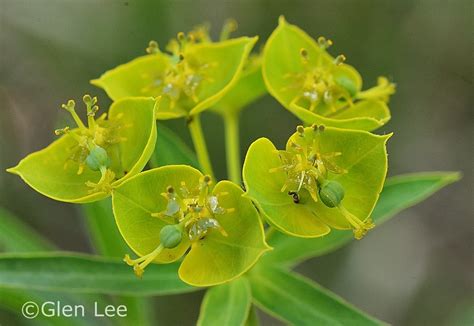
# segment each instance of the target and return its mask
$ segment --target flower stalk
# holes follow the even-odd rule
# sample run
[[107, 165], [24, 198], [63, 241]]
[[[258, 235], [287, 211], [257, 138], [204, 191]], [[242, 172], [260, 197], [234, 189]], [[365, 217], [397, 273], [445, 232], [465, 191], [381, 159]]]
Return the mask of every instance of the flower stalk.
[[201, 168], [203, 173], [211, 176], [212, 180], [215, 180], [214, 174], [211, 162], [210, 160], [206, 143], [202, 129], [199, 115], [193, 115], [188, 120], [188, 126], [192, 139], [197, 156], [199, 164]]
[[228, 176], [231, 181], [237, 184], [241, 184], [241, 164], [240, 147], [239, 124], [239, 114], [230, 112], [223, 115], [225, 131], [226, 159]]

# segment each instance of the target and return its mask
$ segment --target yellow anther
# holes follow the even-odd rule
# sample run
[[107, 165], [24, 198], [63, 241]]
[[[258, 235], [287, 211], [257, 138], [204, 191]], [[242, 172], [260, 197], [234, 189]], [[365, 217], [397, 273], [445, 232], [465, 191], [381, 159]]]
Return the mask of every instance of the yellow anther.
[[74, 100], [70, 100], [66, 103], [68, 104], [62, 104], [62, 106], [61, 107], [69, 112], [73, 118], [79, 128], [84, 130], [87, 129], [75, 111], [75, 102]]
[[338, 208], [342, 215], [343, 215], [353, 228], [353, 231], [355, 239], [359, 240], [363, 238], [367, 233], [367, 232], [375, 227], [375, 225], [372, 221], [371, 218], [367, 218], [367, 220], [366, 221], [362, 221], [354, 215], [347, 210], [341, 203], [338, 207]]
[[317, 42], [320, 48], [325, 49], [326, 49], [333, 45], [333, 42], [329, 39], [324, 38], [326, 37], [320, 36], [317, 40]]
[[220, 36], [219, 40], [222, 41], [229, 39], [231, 33], [237, 30], [238, 25], [236, 20], [232, 19], [228, 19], [224, 24], [220, 34]]
[[147, 49], [146, 47], [146, 52], [149, 54], [156, 54], [160, 52], [159, 50], [159, 46], [157, 42], [153, 40], [149, 41], [149, 43]]
[[346, 57], [345, 56], [341, 54], [342, 55], [338, 55], [334, 60], [334, 64], [338, 66], [342, 64], [346, 61]]
[[212, 182], [212, 180], [210, 176], [208, 175], [204, 175], [206, 176], [201, 177], [200, 182], [201, 188], [204, 187], [208, 187]]
[[115, 174], [112, 170], [104, 168], [101, 168], [100, 173], [101, 171], [101, 176], [100, 180], [96, 183], [89, 181], [85, 183], [87, 187], [90, 187], [89, 193], [102, 192], [106, 193], [108, 194], [112, 192], [113, 186], [112, 188], [112, 183], [115, 179]]
[[70, 112], [74, 110], [75, 108], [75, 101], [73, 100], [69, 100], [66, 104], [62, 104], [62, 106], [61, 107], [66, 110]]
[[303, 137], [304, 135], [304, 127], [300, 125], [298, 127], [297, 125], [296, 131], [297, 131], [299, 135]]
[[70, 130], [70, 128], [69, 127], [66, 127], [61, 129], [56, 129], [54, 132], [56, 136], [57, 134], [57, 136], [65, 134], [69, 132]]
[[303, 60], [307, 61], [309, 59], [309, 55], [308, 52], [305, 48], [301, 48], [300, 51], [300, 56], [301, 56]]
[[157, 248], [150, 253], [139, 258], [132, 260], [128, 254], [126, 254], [123, 260], [127, 265], [132, 266], [135, 274], [138, 278], [142, 278], [145, 269], [162, 251], [164, 249], [162, 245], [160, 244]]
[[184, 32], [179, 32], [177, 35], [177, 40], [181, 42], [184, 42], [186, 40], [186, 36], [185, 36]]
[[127, 254], [126, 254], [123, 260], [123, 261], [127, 263], [127, 265], [132, 266], [136, 265], [135, 264], [135, 261], [131, 259], [129, 255]]

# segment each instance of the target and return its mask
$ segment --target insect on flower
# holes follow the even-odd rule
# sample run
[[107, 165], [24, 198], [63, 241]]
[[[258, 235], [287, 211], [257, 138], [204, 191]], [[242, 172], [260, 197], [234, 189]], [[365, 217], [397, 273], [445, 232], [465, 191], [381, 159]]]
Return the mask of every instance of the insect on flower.
[[256, 141], [250, 146], [245, 161], [243, 172], [244, 180], [247, 190], [245, 195], [256, 203], [269, 223], [284, 232], [292, 235], [304, 237], [315, 237], [325, 235], [330, 231], [330, 227], [338, 229], [353, 229], [355, 238], [360, 240], [374, 225], [369, 217], [381, 190], [386, 172], [386, 156], [385, 143], [389, 136], [377, 136], [364, 131], [346, 130], [314, 125], [307, 128], [298, 126], [295, 134], [290, 137], [284, 150], [277, 150], [268, 139], [262, 138]]

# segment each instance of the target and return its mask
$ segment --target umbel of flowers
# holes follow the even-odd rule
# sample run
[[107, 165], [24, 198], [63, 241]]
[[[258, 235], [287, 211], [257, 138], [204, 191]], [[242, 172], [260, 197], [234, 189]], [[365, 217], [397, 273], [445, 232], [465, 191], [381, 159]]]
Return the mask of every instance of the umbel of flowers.
[[[210, 286], [230, 281], [247, 272], [270, 247], [266, 244], [263, 222], [292, 237], [321, 237], [336, 229], [353, 229], [355, 239], [361, 239], [374, 225], [370, 216], [382, 189], [387, 171], [386, 143], [390, 135], [380, 136], [369, 132], [385, 124], [390, 118], [387, 102], [396, 88], [383, 76], [376, 87], [363, 91], [361, 77], [355, 68], [346, 64], [344, 55], [333, 57], [326, 51], [333, 42], [324, 38], [314, 40], [297, 27], [280, 18], [279, 25], [269, 38], [261, 55], [249, 55], [258, 38], [243, 37], [228, 39], [236, 24], [231, 21], [224, 25], [219, 41], [212, 41], [204, 24], [186, 34], [181, 32], [162, 49], [152, 40], [146, 54], [106, 72], [92, 83], [102, 88], [114, 102], [106, 113], [99, 115], [98, 98], [85, 95], [83, 99], [87, 123], [83, 121], [72, 99], [61, 107], [72, 116], [75, 126], [56, 130], [57, 139], [44, 149], [29, 155], [8, 171], [18, 175], [35, 190], [56, 200], [74, 203], [86, 203], [112, 196], [114, 215], [121, 234], [137, 257], [125, 256], [124, 260], [139, 277], [146, 277], [146, 267], [152, 263], [164, 264], [180, 260], [179, 277], [194, 286]], [[299, 126], [283, 149], [278, 150], [268, 138], [261, 138], [252, 143], [240, 169], [237, 117], [241, 109], [267, 91], [308, 127]], [[156, 126], [156, 119], [182, 118], [187, 121], [199, 160], [200, 170], [184, 165], [170, 165], [143, 171], [153, 152], [160, 131]], [[231, 129], [227, 157], [232, 181], [215, 181], [198, 114], [209, 109], [220, 114]], [[239, 185], [242, 173], [245, 191]]]

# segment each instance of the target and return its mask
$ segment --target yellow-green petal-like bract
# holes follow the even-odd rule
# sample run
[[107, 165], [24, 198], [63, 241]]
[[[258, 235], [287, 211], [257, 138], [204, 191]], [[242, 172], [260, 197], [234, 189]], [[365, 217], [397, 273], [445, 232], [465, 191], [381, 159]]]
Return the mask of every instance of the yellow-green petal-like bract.
[[380, 127], [390, 120], [390, 112], [384, 101], [388, 100], [387, 94], [393, 94], [393, 84], [389, 84], [390, 91], [379, 97], [375, 96], [368, 101], [364, 99], [359, 101], [358, 96], [362, 88], [362, 78], [355, 68], [349, 65], [339, 62], [328, 54], [325, 48], [332, 43], [324, 39], [321, 46], [300, 28], [287, 22], [281, 16], [278, 26], [270, 36], [264, 48], [262, 72], [269, 93], [274, 97], [286, 108], [307, 124], [322, 124], [339, 128], [365, 130], [370, 131]]
[[[163, 249], [154, 259], [154, 263], [166, 263], [174, 261], [185, 255], [179, 271], [180, 278], [187, 283], [196, 286], [209, 286], [224, 283], [236, 278], [252, 267], [263, 253], [270, 249], [265, 242], [263, 228], [257, 211], [250, 200], [242, 197], [243, 191], [236, 185], [228, 181], [221, 181], [212, 190], [210, 195], [218, 197], [219, 205], [228, 211], [221, 214], [216, 214], [215, 218], [225, 232], [221, 232], [215, 229], [211, 230], [202, 238], [191, 241], [188, 237], [188, 233], [183, 234], [183, 240], [178, 247], [171, 249]], [[151, 253], [160, 245], [159, 233], [165, 225], [177, 223], [172, 217], [158, 216], [160, 212], [166, 211], [168, 201], [162, 196], [171, 186], [177, 192], [182, 189], [184, 181], [186, 189], [197, 189], [203, 176], [199, 171], [189, 166], [181, 165], [170, 165], [143, 172], [125, 182], [113, 192], [113, 205], [116, 221], [120, 231], [125, 240], [135, 253], [141, 257]]]
[[[189, 89], [177, 88], [167, 93], [163, 91], [163, 84], [164, 76], [171, 65], [175, 65], [174, 58], [168, 54], [160, 52], [143, 56], [135, 59], [128, 63], [119, 66], [105, 73], [100, 78], [90, 81], [95, 85], [104, 89], [113, 100], [131, 96], [163, 96], [162, 103], [155, 116], [159, 119], [172, 119], [200, 113], [212, 106], [222, 98], [225, 94], [238, 80], [245, 62], [252, 48], [258, 38], [241, 37], [220, 42], [206, 42], [190, 45], [183, 50], [183, 57], [200, 71], [193, 75], [189, 75], [189, 81], [185, 79], [182, 86]], [[190, 83], [195, 83], [195, 94], [190, 94]], [[176, 97], [175, 103], [167, 94]]]
[[[329, 227], [348, 230], [351, 226], [346, 219], [337, 208], [330, 208], [326, 206], [319, 200], [315, 202], [304, 190], [297, 204], [287, 191], [282, 191], [288, 176], [286, 171], [280, 168], [283, 164], [280, 154], [269, 140], [261, 137], [250, 146], [245, 161], [243, 171], [243, 178], [247, 190], [245, 195], [256, 203], [267, 220], [281, 231], [294, 236], [305, 237], [316, 237], [325, 235], [330, 231]], [[318, 142], [321, 153], [328, 153], [331, 157], [331, 165], [337, 166], [341, 173], [334, 173], [330, 171], [327, 176], [327, 180], [334, 180], [340, 183], [345, 191], [345, 196], [342, 202], [345, 208], [359, 219], [364, 222], [370, 215], [377, 201], [385, 180], [387, 169], [387, 163], [386, 142], [391, 135], [379, 136], [363, 131], [341, 129], [328, 127], [316, 136], [312, 127], [303, 129], [307, 143], [312, 143], [312, 137], [319, 137]], [[302, 138], [300, 133], [295, 133], [288, 141], [286, 150], [296, 147], [301, 146]]]
[[[47, 147], [31, 154], [20, 161], [18, 165], [6, 171], [19, 175], [31, 187], [42, 194], [55, 200], [74, 203], [83, 203], [95, 201], [107, 197], [109, 193], [100, 191], [96, 192], [87, 185], [88, 182], [97, 183], [101, 177], [101, 172], [92, 170], [86, 167], [82, 173], [78, 175], [78, 163], [71, 158], [73, 151], [78, 145], [77, 140], [73, 137], [73, 133], [78, 133], [79, 129], [74, 129], [62, 136]], [[123, 181], [141, 171], [146, 164], [153, 151], [156, 139], [156, 125], [154, 117], [156, 108], [160, 102], [150, 97], [142, 98], [125, 98], [113, 103], [110, 108], [107, 122], [109, 126], [115, 128], [116, 143], [107, 148], [107, 152], [112, 162], [111, 169], [117, 178], [111, 183], [112, 187], [117, 186]]]

